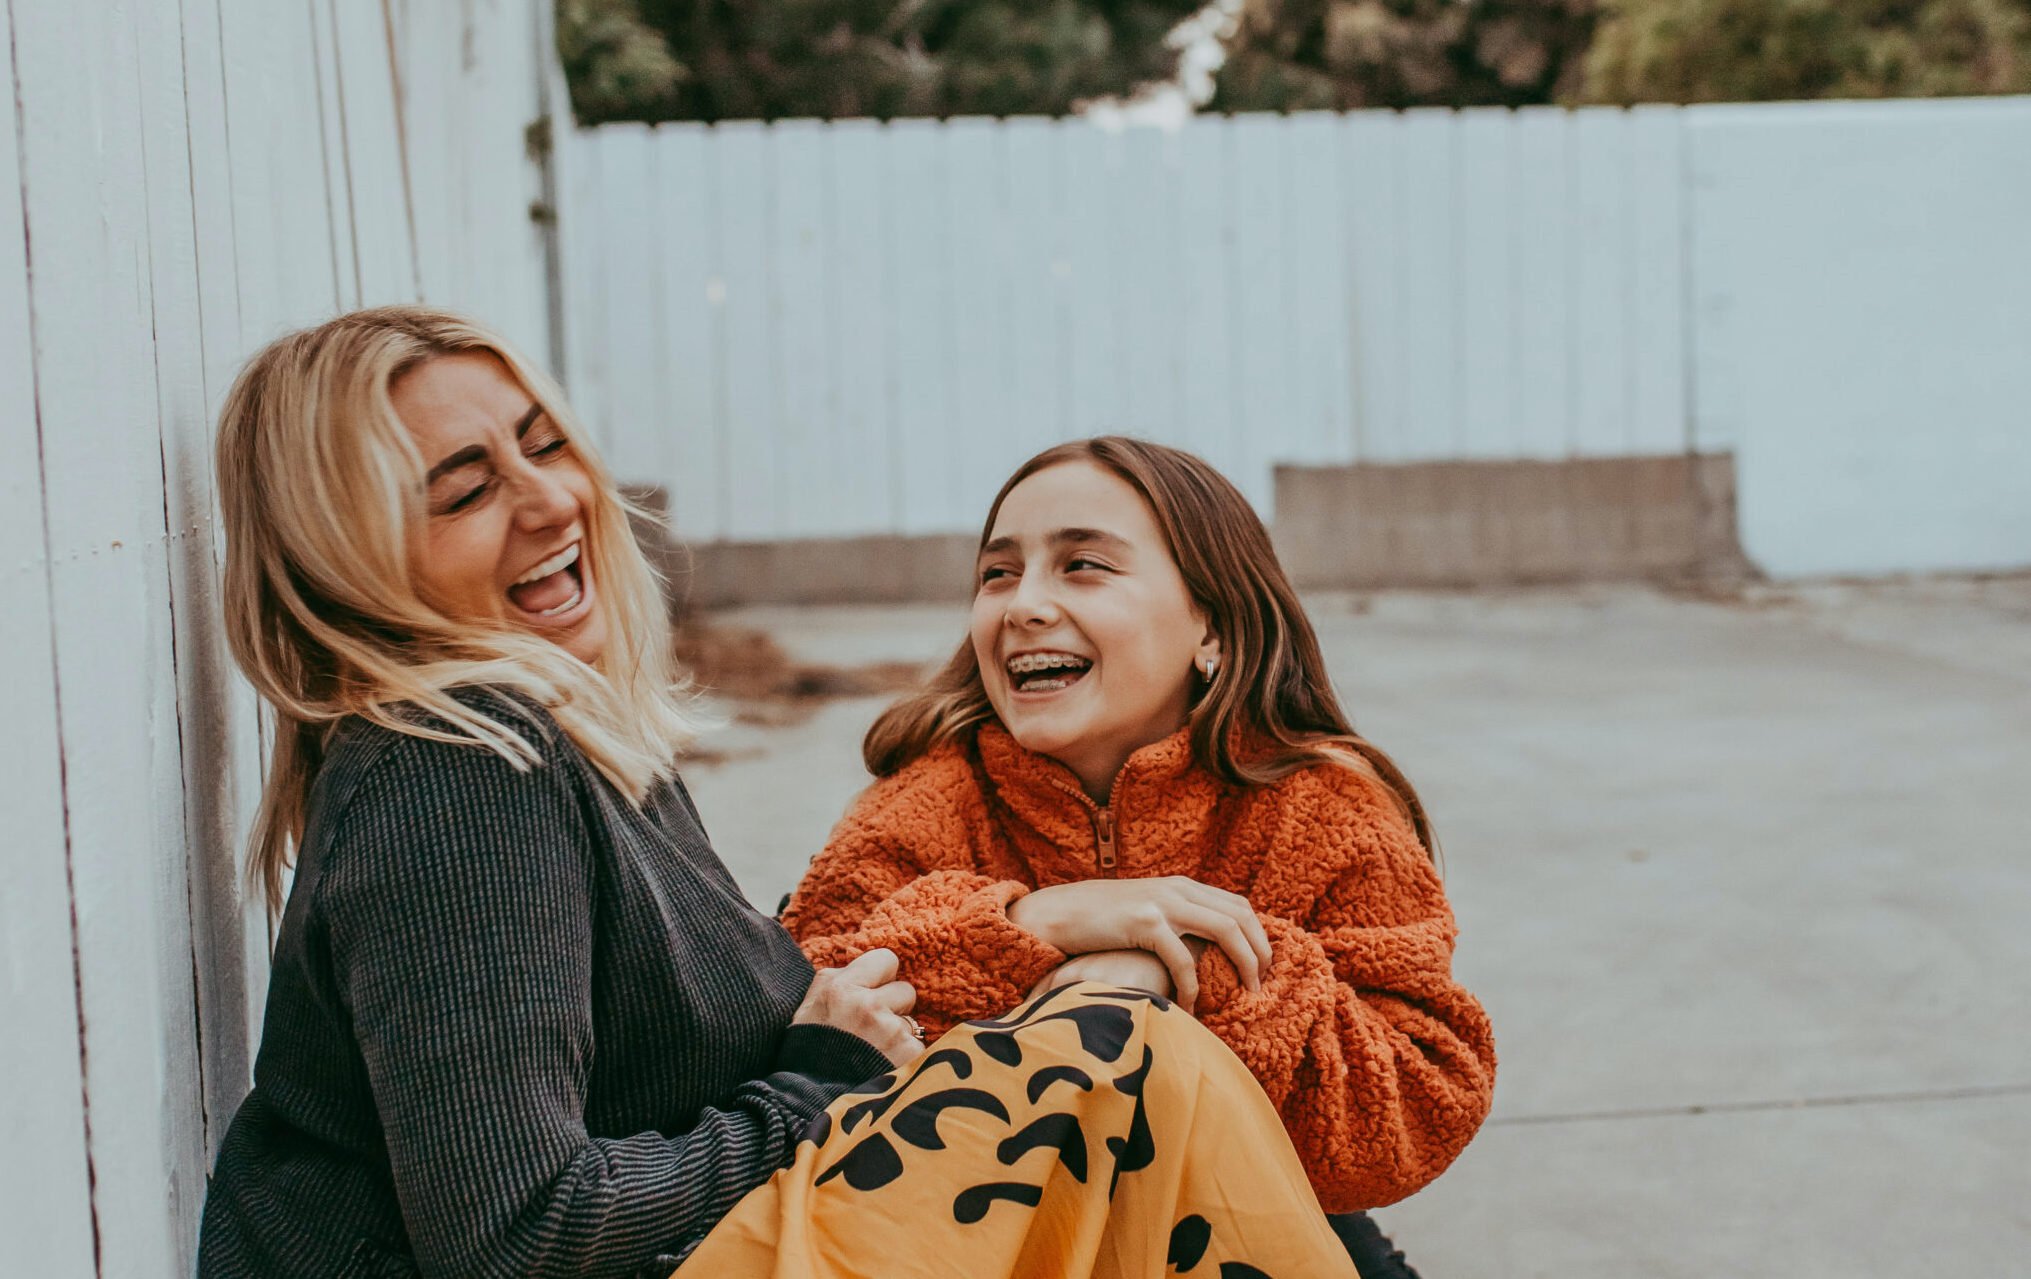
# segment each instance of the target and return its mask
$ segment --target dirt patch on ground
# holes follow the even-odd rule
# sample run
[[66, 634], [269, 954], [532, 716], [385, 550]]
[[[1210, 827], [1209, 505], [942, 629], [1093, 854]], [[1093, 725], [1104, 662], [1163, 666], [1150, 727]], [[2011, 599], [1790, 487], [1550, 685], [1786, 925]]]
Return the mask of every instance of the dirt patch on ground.
[[925, 668], [909, 662], [882, 662], [853, 667], [798, 663], [765, 630], [714, 623], [709, 617], [693, 616], [680, 624], [675, 635], [675, 658], [701, 690], [732, 704], [735, 718], [744, 723], [784, 726], [800, 723], [827, 702], [842, 698], [901, 694], [920, 686], [926, 674]]

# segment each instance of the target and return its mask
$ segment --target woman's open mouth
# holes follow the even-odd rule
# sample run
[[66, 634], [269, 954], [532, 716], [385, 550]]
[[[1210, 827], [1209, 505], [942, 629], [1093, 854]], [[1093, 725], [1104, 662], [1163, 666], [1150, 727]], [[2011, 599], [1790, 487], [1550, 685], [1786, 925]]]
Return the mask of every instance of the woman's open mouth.
[[1005, 667], [1012, 689], [1019, 694], [1050, 694], [1065, 690], [1080, 681], [1094, 666], [1091, 660], [1070, 653], [1046, 652], [1018, 654], [1006, 660]]
[[588, 596], [581, 562], [581, 543], [575, 543], [540, 563], [508, 588], [507, 595], [516, 610], [539, 625], [569, 624], [587, 602]]

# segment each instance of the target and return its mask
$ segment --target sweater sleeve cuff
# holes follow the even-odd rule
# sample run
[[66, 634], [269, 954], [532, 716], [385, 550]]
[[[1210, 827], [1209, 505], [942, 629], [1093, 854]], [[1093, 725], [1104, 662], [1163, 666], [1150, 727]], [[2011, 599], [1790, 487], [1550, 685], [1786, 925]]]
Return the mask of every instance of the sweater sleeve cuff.
[[799, 1024], [788, 1027], [777, 1054], [776, 1070], [801, 1075], [824, 1084], [851, 1086], [893, 1070], [893, 1065], [879, 1049], [850, 1033], [831, 1026], [816, 1024]]

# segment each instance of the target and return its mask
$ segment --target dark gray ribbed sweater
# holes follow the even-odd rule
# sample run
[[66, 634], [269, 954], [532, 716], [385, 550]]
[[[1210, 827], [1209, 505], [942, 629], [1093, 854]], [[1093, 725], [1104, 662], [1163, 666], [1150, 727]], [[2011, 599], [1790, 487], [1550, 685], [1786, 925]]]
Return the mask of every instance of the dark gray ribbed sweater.
[[459, 694], [498, 718], [526, 715], [545, 765], [524, 773], [484, 749], [428, 741], [355, 721], [340, 728], [315, 779], [301, 858], [279, 936], [253, 1090], [228, 1129], [202, 1215], [200, 1277], [618, 1275], [667, 1269], [743, 1195], [787, 1163], [803, 1127], [838, 1093], [888, 1067], [874, 1047], [832, 1028], [787, 1026], [813, 970], [780, 926], [752, 909], [712, 850], [680, 783], [660, 786], [639, 811], [619, 796], [544, 714], [490, 693]]

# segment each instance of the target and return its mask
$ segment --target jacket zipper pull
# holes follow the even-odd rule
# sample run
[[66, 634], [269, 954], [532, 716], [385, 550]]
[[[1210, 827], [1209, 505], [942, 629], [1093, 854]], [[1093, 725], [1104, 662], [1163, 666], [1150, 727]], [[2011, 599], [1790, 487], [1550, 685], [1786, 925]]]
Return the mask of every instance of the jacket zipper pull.
[[1110, 810], [1103, 809], [1098, 812], [1095, 819], [1097, 857], [1099, 870], [1104, 874], [1112, 875], [1116, 864], [1113, 815]]

